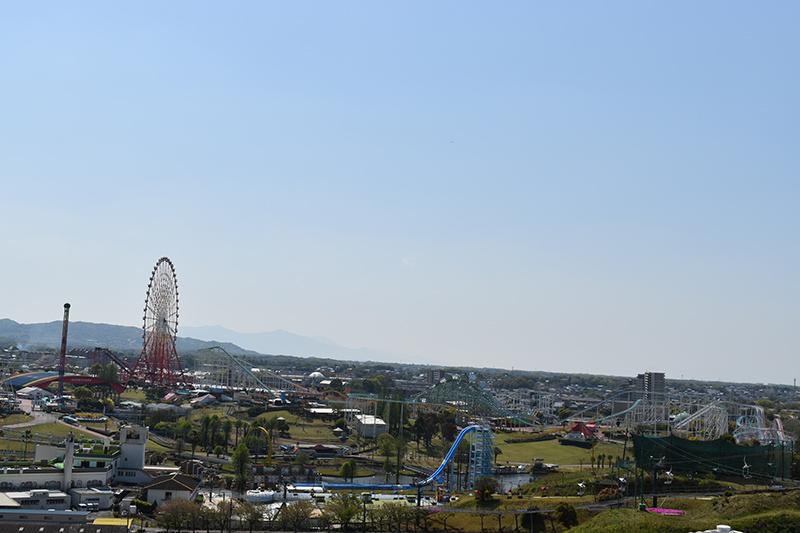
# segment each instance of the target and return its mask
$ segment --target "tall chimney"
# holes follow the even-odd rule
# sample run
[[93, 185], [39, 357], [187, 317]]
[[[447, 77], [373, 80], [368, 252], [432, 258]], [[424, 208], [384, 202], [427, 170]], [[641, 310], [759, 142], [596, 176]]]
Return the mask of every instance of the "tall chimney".
[[67, 336], [70, 304], [65, 302], [64, 307], [64, 311], [62, 335], [59, 368], [58, 393], [59, 398], [63, 397], [63, 385], [65, 369]]
[[64, 470], [63, 468], [64, 476], [64, 488], [67, 490], [71, 489], [73, 485], [74, 450], [74, 436], [71, 430], [66, 437], [65, 442], [65, 454], [63, 462]]

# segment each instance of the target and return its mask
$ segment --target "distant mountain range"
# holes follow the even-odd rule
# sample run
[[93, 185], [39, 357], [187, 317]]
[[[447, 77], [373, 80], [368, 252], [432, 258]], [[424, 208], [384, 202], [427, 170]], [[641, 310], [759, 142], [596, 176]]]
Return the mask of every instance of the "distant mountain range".
[[290, 355], [308, 357], [317, 357], [341, 360], [356, 361], [402, 362], [420, 364], [437, 364], [434, 362], [424, 361], [420, 358], [413, 358], [407, 355], [365, 348], [356, 349], [343, 346], [327, 338], [321, 336], [309, 337], [302, 336], [282, 330], [258, 333], [241, 333], [218, 326], [190, 327], [181, 328], [181, 332], [194, 338], [212, 341], [229, 342], [264, 354], [275, 355]]
[[[402, 362], [424, 364], [436, 364], [429, 361], [414, 360], [404, 355], [363, 348], [355, 349], [342, 346], [324, 337], [305, 337], [281, 330], [252, 334], [239, 333], [219, 326], [203, 327], [183, 327], [178, 331], [186, 336], [179, 336], [176, 343], [179, 353], [187, 353], [219, 345], [230, 353], [249, 355], [281, 355], [324, 358], [353, 361]], [[89, 348], [100, 347], [123, 352], [136, 352], [142, 349], [142, 328], [83, 322], [70, 322], [68, 329], [68, 348]], [[9, 319], [0, 319], [0, 346], [14, 343], [18, 348], [32, 350], [42, 347], [57, 348], [61, 345], [62, 321], [31, 324], [21, 324]]]

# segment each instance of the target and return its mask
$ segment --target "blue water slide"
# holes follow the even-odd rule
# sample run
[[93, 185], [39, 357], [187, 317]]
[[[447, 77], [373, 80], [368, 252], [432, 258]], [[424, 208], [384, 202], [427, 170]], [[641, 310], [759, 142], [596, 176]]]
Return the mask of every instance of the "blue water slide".
[[460, 432], [445, 457], [443, 461], [435, 471], [425, 480], [414, 484], [417, 486], [425, 486], [430, 484], [438, 477], [439, 477], [449, 463], [464, 437], [469, 433], [475, 431], [481, 427], [477, 425], [469, 425]]

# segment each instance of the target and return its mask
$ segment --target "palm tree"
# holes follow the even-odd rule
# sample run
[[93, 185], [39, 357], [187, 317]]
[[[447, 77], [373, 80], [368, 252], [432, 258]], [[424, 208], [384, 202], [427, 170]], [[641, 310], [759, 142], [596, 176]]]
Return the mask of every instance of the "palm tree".
[[233, 428], [233, 423], [230, 419], [226, 419], [222, 424], [222, 429], [224, 437], [224, 448], [226, 454], [227, 452], [227, 448], [229, 440], [230, 434]]
[[238, 448], [239, 433], [240, 431], [246, 424], [243, 420], [239, 419], [238, 418], [235, 424], [236, 432], [236, 439], [235, 448]]
[[32, 438], [32, 432], [30, 429], [26, 429], [22, 435], [22, 439], [24, 447], [23, 459], [23, 461], [25, 456], [27, 456], [27, 445], [28, 441]]
[[205, 447], [208, 442], [208, 438], [209, 430], [211, 422], [211, 417], [208, 415], [204, 415], [201, 419], [201, 430], [199, 435], [200, 437], [199, 443]]
[[197, 429], [192, 429], [188, 434], [188, 439], [191, 446], [192, 454], [192, 461], [195, 457], [195, 452], [196, 448], [200, 441], [200, 435]]
[[213, 415], [211, 419], [210, 426], [210, 437], [209, 442], [207, 448], [209, 452], [216, 444], [218, 440], [218, 435], [221, 424], [220, 418], [216, 415]]

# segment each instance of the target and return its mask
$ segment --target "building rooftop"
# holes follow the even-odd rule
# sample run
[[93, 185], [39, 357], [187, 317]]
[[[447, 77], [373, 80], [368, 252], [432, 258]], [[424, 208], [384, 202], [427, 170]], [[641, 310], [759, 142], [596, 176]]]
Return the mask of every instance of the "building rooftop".
[[172, 490], [187, 490], [192, 492], [199, 486], [200, 481], [188, 475], [178, 473], [158, 477], [154, 479], [144, 487], [145, 489]]

